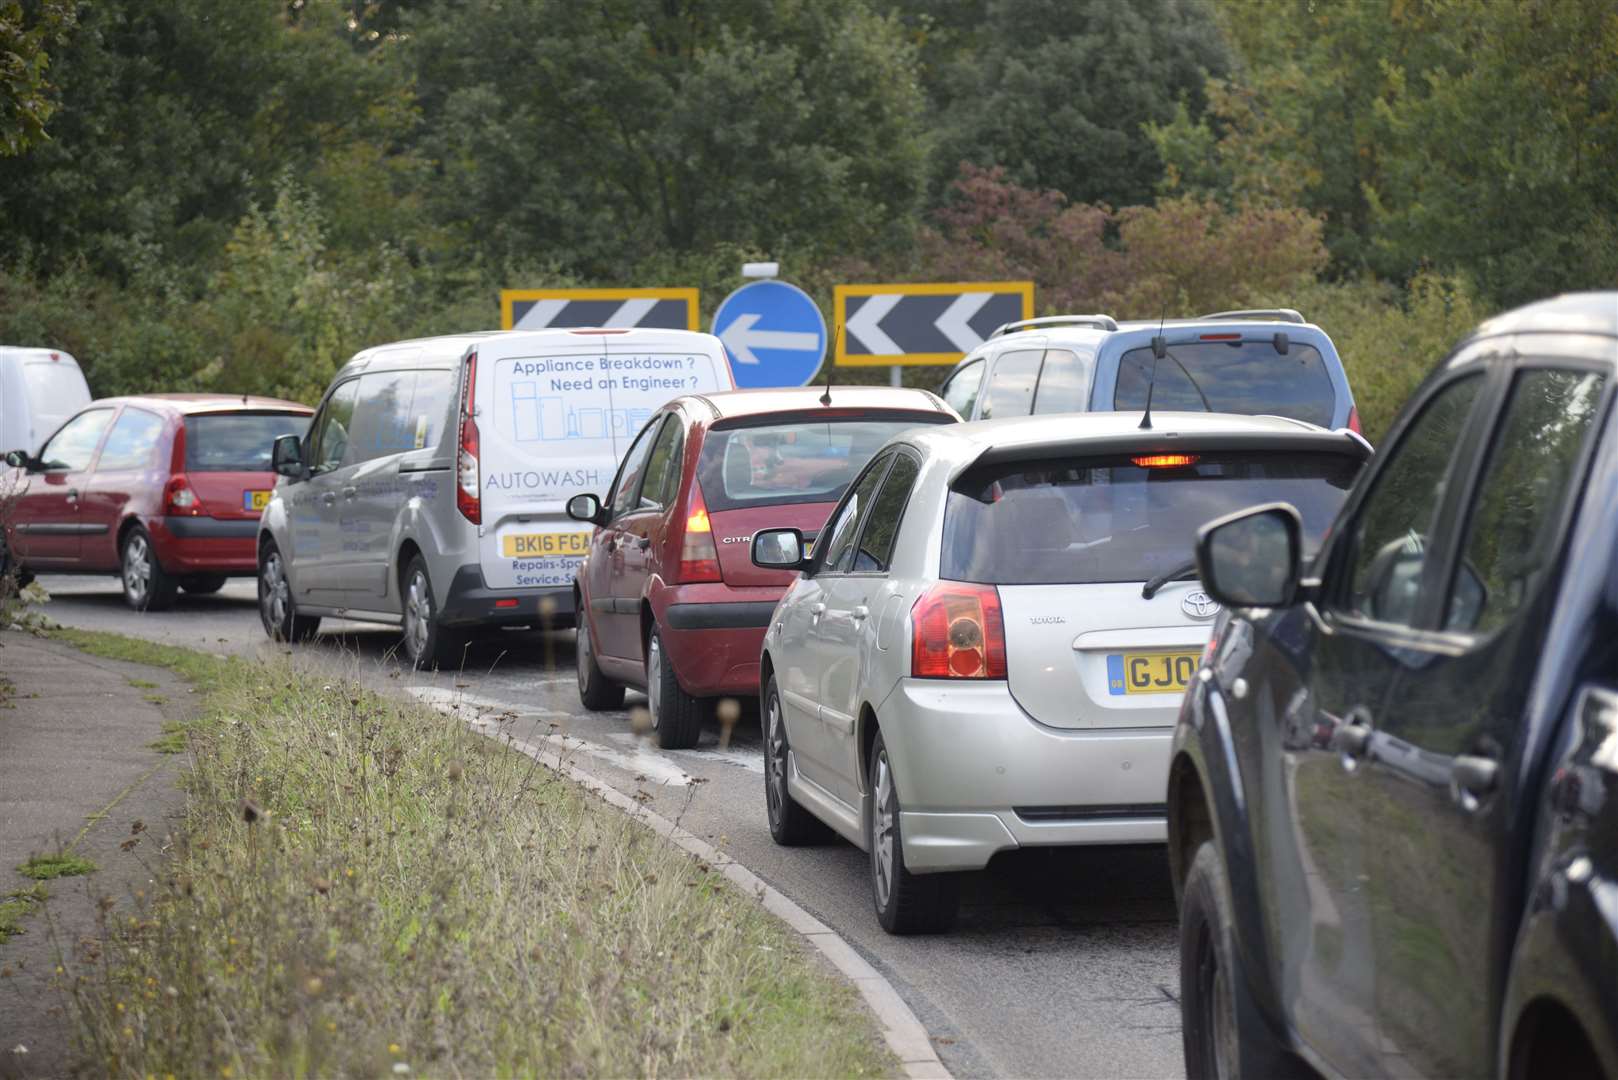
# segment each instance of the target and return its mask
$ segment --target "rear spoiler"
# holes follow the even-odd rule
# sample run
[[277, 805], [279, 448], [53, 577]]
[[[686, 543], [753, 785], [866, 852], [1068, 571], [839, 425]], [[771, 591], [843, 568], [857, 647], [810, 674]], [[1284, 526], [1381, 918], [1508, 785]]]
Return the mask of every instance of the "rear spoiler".
[[1239, 432], [1179, 435], [1168, 431], [1075, 439], [1068, 441], [994, 447], [989, 447], [961, 469], [962, 473], [974, 469], [1026, 461], [1043, 461], [1067, 457], [1106, 457], [1196, 452], [1210, 453], [1251, 451], [1317, 453], [1336, 453], [1355, 457], [1362, 461], [1369, 460], [1374, 452], [1367, 441], [1346, 429], [1335, 431], [1316, 429], [1293, 432]]

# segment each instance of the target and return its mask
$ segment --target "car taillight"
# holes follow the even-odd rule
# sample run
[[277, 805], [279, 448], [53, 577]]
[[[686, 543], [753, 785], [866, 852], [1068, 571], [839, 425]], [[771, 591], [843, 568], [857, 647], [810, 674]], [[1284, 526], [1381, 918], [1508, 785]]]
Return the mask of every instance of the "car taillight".
[[678, 574], [678, 580], [683, 583], [723, 581], [708, 513], [699, 484], [693, 480], [686, 510]]
[[457, 481], [456, 506], [464, 518], [474, 524], [481, 524], [480, 443], [479, 430], [474, 418], [475, 383], [478, 354], [474, 351], [468, 354], [463, 362], [457, 460]]
[[912, 609], [912, 675], [919, 678], [1005, 679], [1007, 672], [1006, 644], [998, 589], [991, 585], [950, 582], [935, 585], [918, 599]]
[[1363, 433], [1357, 407], [1351, 407], [1351, 411], [1348, 420], [1347, 427], [1354, 433], [1363, 435]]
[[165, 487], [165, 513], [169, 515], [198, 516], [204, 512], [200, 499], [190, 486], [187, 477], [183, 474], [173, 476]]

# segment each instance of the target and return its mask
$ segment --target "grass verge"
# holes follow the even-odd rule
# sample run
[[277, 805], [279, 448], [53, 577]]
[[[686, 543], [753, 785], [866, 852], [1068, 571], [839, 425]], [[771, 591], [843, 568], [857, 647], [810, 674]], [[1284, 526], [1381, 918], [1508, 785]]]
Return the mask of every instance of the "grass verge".
[[10, 937], [25, 932], [22, 925], [24, 917], [48, 898], [48, 889], [37, 881], [34, 885], [7, 893], [0, 901], [0, 944], [6, 942]]
[[175, 649], [96, 636], [99, 654], [150, 663], [155, 649], [178, 671], [194, 666], [210, 680], [201, 718], [189, 731], [188, 816], [169, 863], [153, 873], [159, 885], [131, 914], [107, 915], [101, 957], [68, 970], [76, 1031], [88, 1068], [114, 1075], [521, 1075], [702, 1076], [871, 1075], [898, 1071], [856, 992], [806, 953], [792, 933], [720, 877], [561, 777], [438, 714], [275, 663], [192, 661]]

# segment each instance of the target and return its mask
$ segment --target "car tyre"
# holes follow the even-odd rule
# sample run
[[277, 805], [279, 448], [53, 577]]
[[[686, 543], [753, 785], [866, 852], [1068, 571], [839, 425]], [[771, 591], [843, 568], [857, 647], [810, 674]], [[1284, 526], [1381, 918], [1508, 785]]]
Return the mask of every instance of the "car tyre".
[[1215, 841], [1206, 840], [1198, 848], [1185, 881], [1180, 909], [1181, 1001], [1184, 1060], [1189, 1080], [1230, 1080], [1247, 1076], [1286, 1077], [1307, 1075], [1297, 1061], [1273, 1035], [1251, 999], [1234, 942], [1233, 912], [1226, 872]]
[[594, 711], [603, 711], [621, 709], [624, 701], [625, 688], [607, 677], [601, 670], [597, 661], [589, 619], [581, 614], [576, 635], [576, 662], [579, 696], [585, 708]]
[[194, 575], [181, 579], [180, 586], [188, 595], [208, 595], [216, 593], [223, 587], [227, 579], [222, 575]]
[[178, 581], [163, 570], [157, 558], [150, 536], [143, 527], [137, 526], [128, 532], [123, 541], [120, 560], [120, 572], [126, 606], [137, 611], [161, 611], [173, 606], [178, 588]]
[[765, 786], [768, 821], [773, 842], [783, 846], [799, 846], [822, 842], [830, 838], [831, 830], [793, 798], [788, 787], [788, 753], [790, 749], [782, 705], [776, 680], [772, 674], [766, 686], [762, 720], [765, 737]]
[[401, 592], [403, 607], [403, 654], [408, 664], [415, 670], [426, 670], [436, 667], [445, 671], [460, 670], [469, 638], [463, 633], [442, 626], [438, 619], [439, 610], [424, 557], [417, 553], [406, 567]]
[[684, 749], [695, 747], [699, 742], [710, 702], [687, 693], [680, 685], [663, 649], [659, 627], [654, 622], [649, 636], [646, 655], [648, 708], [652, 727], [659, 746], [664, 749]]
[[913, 874], [905, 867], [902, 840], [901, 809], [895, 780], [882, 735], [878, 732], [870, 754], [869, 781], [872, 803], [867, 835], [875, 905], [879, 922], [888, 933], [902, 935], [944, 932], [954, 923], [959, 905], [959, 875], [946, 873], [922, 875]]
[[273, 541], [265, 544], [260, 553], [257, 580], [258, 603], [261, 620], [267, 635], [274, 641], [300, 643], [313, 639], [321, 622], [319, 616], [306, 616], [298, 613], [286, 573], [284, 560]]

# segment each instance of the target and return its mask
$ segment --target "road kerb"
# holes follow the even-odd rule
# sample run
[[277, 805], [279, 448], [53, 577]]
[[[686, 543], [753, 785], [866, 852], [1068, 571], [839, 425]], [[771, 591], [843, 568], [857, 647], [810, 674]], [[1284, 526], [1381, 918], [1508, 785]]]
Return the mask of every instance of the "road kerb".
[[841, 936], [730, 856], [588, 772], [562, 759], [555, 751], [509, 734], [499, 722], [477, 715], [489, 706], [469, 705], [421, 695], [416, 699], [444, 713], [462, 719], [472, 730], [520, 752], [586, 788], [696, 858], [703, 860], [789, 925], [855, 986], [879, 1023], [885, 1040], [911, 1080], [948, 1080], [951, 1075], [938, 1056], [925, 1027], [888, 980], [860, 956]]

